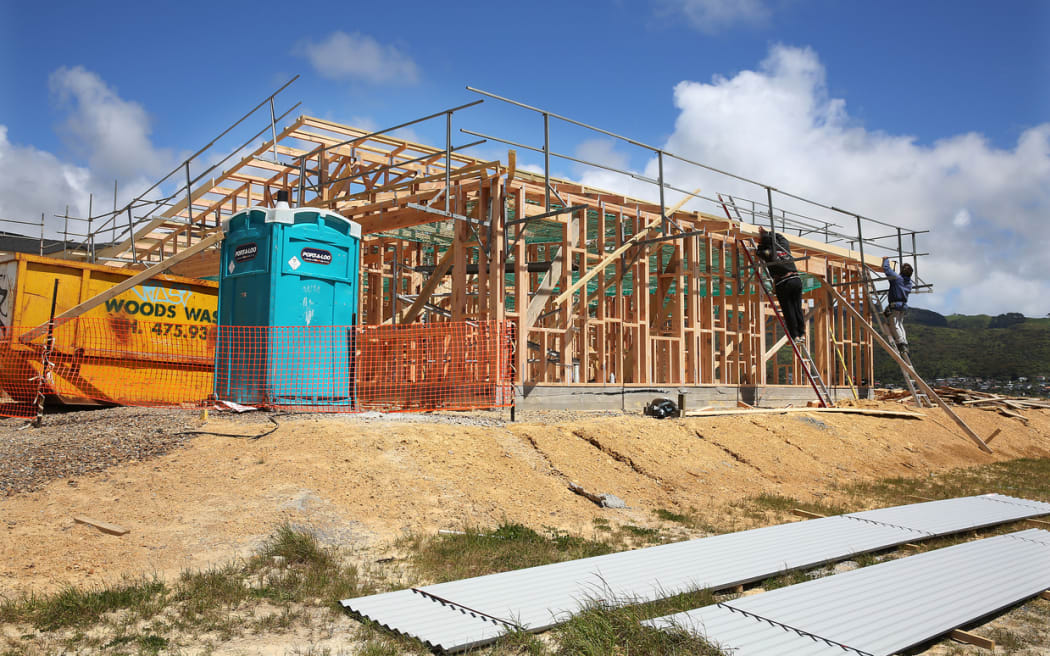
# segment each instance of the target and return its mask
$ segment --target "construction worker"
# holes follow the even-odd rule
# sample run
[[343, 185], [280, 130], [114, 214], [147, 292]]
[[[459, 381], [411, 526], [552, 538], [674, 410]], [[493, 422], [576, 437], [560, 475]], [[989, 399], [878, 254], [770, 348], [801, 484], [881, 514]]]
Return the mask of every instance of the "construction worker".
[[775, 291], [789, 336], [798, 346], [805, 346], [805, 320], [802, 305], [802, 283], [792, 256], [789, 243], [783, 235], [759, 227], [759, 241], [757, 251], [758, 256], [769, 265], [767, 268], [774, 282]]
[[913, 287], [912, 274], [913, 266], [905, 262], [901, 267], [900, 275], [893, 270], [888, 257], [883, 257], [883, 270], [889, 281], [888, 302], [884, 315], [889, 319], [892, 333], [898, 351], [904, 356], [908, 356], [908, 348], [906, 334], [904, 326], [904, 319], [907, 309], [907, 303], [908, 297]]

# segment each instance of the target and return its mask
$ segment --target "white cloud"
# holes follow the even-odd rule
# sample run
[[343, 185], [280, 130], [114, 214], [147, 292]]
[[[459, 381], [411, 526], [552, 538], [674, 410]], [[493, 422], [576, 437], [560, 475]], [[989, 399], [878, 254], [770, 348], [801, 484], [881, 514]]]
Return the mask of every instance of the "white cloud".
[[[598, 138], [581, 142], [576, 147], [574, 156], [581, 160], [624, 171], [630, 171], [628, 155], [616, 149], [616, 142], [607, 138]], [[602, 189], [619, 190], [634, 189], [634, 196], [643, 197], [648, 195], [647, 190], [636, 189], [636, 180], [626, 175], [600, 169], [595, 167], [575, 164], [574, 171], [584, 179], [599, 179]]]
[[[148, 115], [139, 103], [123, 100], [96, 74], [79, 67], [58, 69], [48, 78], [54, 101], [68, 113], [58, 129], [71, 153], [83, 163], [68, 161], [56, 155], [16, 141], [10, 136], [6, 126], [0, 124], [0, 219], [37, 222], [44, 213], [47, 237], [56, 237], [66, 222], [53, 215], [65, 213], [67, 205], [71, 215], [84, 217], [88, 215], [89, 194], [94, 194], [93, 210], [96, 216], [112, 206], [113, 198], [113, 180], [119, 180], [118, 204], [122, 204], [148, 187], [174, 164], [171, 151], [155, 148], [151, 141]], [[0, 223], [0, 230], [34, 234], [35, 230], [28, 226]], [[86, 224], [70, 222], [70, 232], [86, 232]]]
[[168, 151], [154, 148], [150, 139], [150, 122], [148, 114], [140, 104], [122, 99], [96, 74], [79, 67], [57, 69], [49, 78], [50, 89], [59, 106], [71, 110], [60, 131], [68, 146], [78, 155], [85, 158], [93, 173], [123, 179], [145, 175], [149, 177], [163, 175], [173, 164], [173, 155]]
[[[22, 221], [38, 221], [42, 212], [46, 213], [49, 226], [58, 222], [49, 215], [65, 210], [59, 204], [83, 197], [85, 201], [91, 173], [87, 169], [63, 162], [50, 153], [28, 146], [20, 146], [9, 141], [7, 127], [0, 124], [0, 218]], [[0, 230], [34, 234], [33, 227], [18, 225], [6, 225], [0, 222]]]
[[970, 225], [972, 217], [967, 209], [963, 208], [956, 213], [952, 220], [952, 225], [958, 228], [964, 228]]
[[367, 34], [336, 31], [319, 42], [303, 41], [295, 48], [294, 54], [306, 57], [318, 73], [329, 79], [358, 79], [374, 83], [413, 84], [419, 80], [418, 67], [411, 57], [392, 45], [383, 45]]
[[[982, 135], [969, 132], [922, 146], [912, 137], [869, 130], [850, 116], [844, 100], [830, 97], [825, 82], [825, 68], [814, 51], [775, 45], [756, 71], [743, 71], [730, 78], [716, 77], [707, 83], [684, 81], [675, 87], [675, 103], [679, 112], [673, 132], [664, 146], [666, 150], [807, 197], [897, 225], [932, 231], [919, 237], [919, 248], [933, 254], [919, 260], [919, 276], [935, 285], [935, 294], [913, 297], [913, 304], [944, 312], [993, 313], [1019, 311], [1031, 316], [1045, 316], [1050, 309], [1050, 283], [1044, 254], [1050, 251], [1050, 122], [1027, 129], [1011, 149], [996, 148]], [[709, 197], [720, 191], [743, 194], [765, 202], [761, 189], [669, 160], [664, 166], [668, 181], [689, 190], [700, 185]], [[617, 183], [616, 177], [588, 172], [584, 182], [599, 187]], [[627, 192], [653, 198], [653, 188], [633, 182]], [[855, 233], [855, 226], [844, 215], [824, 214], [826, 219], [838, 221]], [[650, 161], [644, 173], [655, 177], [655, 163]], [[795, 209], [782, 197], [774, 203]]]
[[575, 156], [580, 159], [601, 164], [605, 166], [622, 170], [628, 170], [628, 158], [626, 154], [616, 150], [614, 141], [606, 138], [599, 138], [581, 142], [576, 148]]
[[737, 24], [746, 24], [755, 25], [764, 23], [769, 18], [771, 11], [763, 0], [660, 0], [658, 5], [663, 13], [683, 16], [693, 27], [705, 33], [712, 34]]

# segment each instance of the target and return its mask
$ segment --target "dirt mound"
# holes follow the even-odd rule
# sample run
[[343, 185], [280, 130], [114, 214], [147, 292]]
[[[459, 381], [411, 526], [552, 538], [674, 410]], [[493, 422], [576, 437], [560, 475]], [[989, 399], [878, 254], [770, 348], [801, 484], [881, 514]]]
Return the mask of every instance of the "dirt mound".
[[[1026, 411], [1029, 425], [977, 409], [959, 409], [965, 420], [982, 436], [1002, 426], [991, 456], [978, 451], [939, 411], [928, 410], [923, 420], [837, 414], [728, 416], [657, 421], [639, 416], [531, 416], [515, 424], [501, 422], [498, 415], [377, 418], [346, 416], [282, 416], [276, 431], [258, 441], [203, 435], [153, 459], [119, 463], [75, 480], [54, 480], [39, 490], [0, 498], [0, 591], [51, 590], [68, 583], [112, 581], [122, 576], [154, 573], [166, 577], [188, 568], [202, 568], [252, 551], [280, 522], [311, 526], [324, 541], [354, 548], [363, 562], [387, 554], [391, 540], [406, 531], [431, 531], [468, 525], [491, 526], [505, 520], [587, 533], [596, 518], [642, 526], [653, 525], [656, 510], [690, 511], [703, 518], [722, 513], [727, 502], [765, 492], [807, 499], [834, 500], [834, 483], [899, 475], [910, 476], [1005, 459], [1050, 456], [1050, 411]], [[213, 417], [201, 428], [218, 433], [258, 434], [262, 419]], [[571, 481], [596, 494], [611, 493], [626, 501], [626, 509], [603, 509], [567, 489]], [[131, 529], [124, 537], [109, 535], [73, 521], [80, 514]], [[14, 425], [0, 425], [0, 441], [14, 435]]]

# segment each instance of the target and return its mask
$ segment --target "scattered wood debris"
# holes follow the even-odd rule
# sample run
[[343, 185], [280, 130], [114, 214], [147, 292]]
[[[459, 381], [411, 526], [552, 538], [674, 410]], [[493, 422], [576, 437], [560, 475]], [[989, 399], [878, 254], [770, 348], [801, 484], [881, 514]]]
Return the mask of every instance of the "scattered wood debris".
[[[1027, 397], [1014, 397], [968, 389], [944, 386], [933, 388], [937, 395], [945, 402], [956, 406], [973, 407], [994, 411], [1004, 416], [1017, 419], [1027, 424], [1029, 420], [1018, 411], [1029, 409], [1050, 409], [1050, 400]], [[896, 401], [904, 403], [912, 399], [909, 390], [889, 390], [879, 394], [877, 398], [882, 401]]]
[[954, 629], [948, 636], [955, 641], [976, 646], [984, 649], [993, 650], [997, 647], [995, 641], [980, 635], [958, 629]]
[[824, 518], [827, 516], [825, 515], [797, 508], [792, 508], [791, 513], [799, 517], [807, 519], [815, 519]]
[[571, 481], [568, 487], [573, 492], [583, 497], [604, 508], [627, 508], [625, 503], [622, 499], [611, 494], [596, 494], [589, 492], [579, 485]]
[[724, 409], [697, 411], [686, 411], [682, 416], [689, 417], [707, 417], [731, 415], [785, 414], [790, 413], [830, 413], [853, 414], [886, 417], [920, 419], [926, 415], [917, 412], [905, 411], [886, 410], [871, 408], [847, 407], [840, 408], [836, 407], [830, 408], [783, 408]]

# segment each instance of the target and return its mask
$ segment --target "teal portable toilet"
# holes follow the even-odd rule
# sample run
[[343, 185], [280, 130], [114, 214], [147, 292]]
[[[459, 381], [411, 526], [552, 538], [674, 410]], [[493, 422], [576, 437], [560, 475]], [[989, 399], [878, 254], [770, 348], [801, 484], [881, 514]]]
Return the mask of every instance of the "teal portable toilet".
[[275, 208], [252, 208], [236, 213], [224, 223], [226, 235], [222, 244], [219, 289], [219, 337], [216, 345], [215, 390], [217, 398], [245, 404], [300, 405], [354, 404], [354, 379], [355, 327], [359, 300], [358, 282], [361, 226], [331, 211], [313, 208], [289, 208], [286, 192], [280, 191]]

